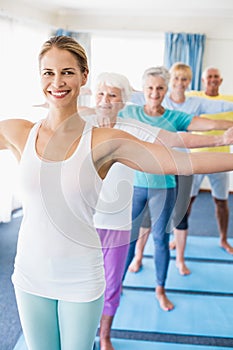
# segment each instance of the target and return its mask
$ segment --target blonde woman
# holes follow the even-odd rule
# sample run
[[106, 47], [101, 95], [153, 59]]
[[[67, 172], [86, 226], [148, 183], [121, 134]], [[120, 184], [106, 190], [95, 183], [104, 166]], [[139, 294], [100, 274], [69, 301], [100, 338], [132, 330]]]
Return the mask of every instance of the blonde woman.
[[39, 68], [42, 90], [48, 104], [48, 115], [36, 124], [20, 119], [0, 121], [0, 149], [10, 149], [20, 163], [20, 178], [24, 215], [20, 229], [14, 271], [12, 276], [20, 318], [28, 350], [91, 350], [102, 312], [105, 283], [102, 251], [99, 238], [93, 224], [93, 215], [103, 180], [114, 163], [119, 162], [135, 169], [155, 173], [170, 173], [187, 175], [197, 173], [224, 171], [233, 169], [233, 156], [229, 154], [213, 155], [195, 154], [190, 156], [153, 144], [141, 141], [122, 131], [103, 128], [93, 128], [78, 115], [77, 101], [81, 85], [85, 85], [88, 75], [87, 57], [84, 50], [74, 39], [64, 36], [52, 38], [45, 42], [39, 55]]

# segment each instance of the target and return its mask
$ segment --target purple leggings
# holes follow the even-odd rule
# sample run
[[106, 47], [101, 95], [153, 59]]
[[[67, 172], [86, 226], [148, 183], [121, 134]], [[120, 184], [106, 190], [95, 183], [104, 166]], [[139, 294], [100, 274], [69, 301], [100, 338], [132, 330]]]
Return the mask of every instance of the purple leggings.
[[122, 279], [125, 267], [126, 259], [127, 258], [131, 231], [127, 231], [103, 229], [97, 229], [101, 242], [104, 259], [104, 263], [106, 284], [103, 314], [105, 315], [114, 316], [119, 305], [121, 292]]

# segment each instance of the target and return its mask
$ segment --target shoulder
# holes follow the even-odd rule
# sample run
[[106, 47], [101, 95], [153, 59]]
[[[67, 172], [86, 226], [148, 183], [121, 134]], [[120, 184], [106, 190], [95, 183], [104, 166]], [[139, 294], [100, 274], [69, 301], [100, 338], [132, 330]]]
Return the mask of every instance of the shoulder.
[[164, 118], [177, 118], [183, 115], [184, 116], [188, 115], [187, 113], [182, 111], [178, 110], [165, 109], [165, 111], [163, 115]]
[[100, 128], [93, 128], [92, 145], [92, 149], [103, 148], [107, 153], [120, 146], [124, 143], [135, 139], [139, 141], [137, 138], [126, 131], [118, 129], [112, 128], [106, 128], [102, 127]]
[[119, 113], [119, 115], [130, 113], [133, 113], [135, 111], [141, 110], [142, 108], [143, 107], [135, 104], [129, 104], [125, 106]]
[[219, 97], [219, 99], [230, 102], [233, 102], [233, 95], [224, 95], [220, 94]]
[[130, 101], [133, 103], [137, 105], [141, 105], [145, 104], [145, 102], [144, 93], [141, 91], [133, 91], [131, 97]]
[[30, 120], [18, 119], [8, 119], [0, 122], [0, 141], [2, 148], [7, 148], [13, 150], [14, 153], [22, 154], [22, 152], [26, 143], [29, 134], [32, 128], [35, 124], [29, 121]]
[[183, 128], [184, 124], [185, 126], [189, 125], [189, 124], [193, 118], [194, 115], [182, 111], [174, 110], [166, 110], [165, 114], [164, 112], [164, 117], [168, 120], [170, 124], [174, 126]]
[[21, 134], [23, 138], [24, 133], [30, 132], [30, 131], [35, 124], [28, 120], [22, 119], [7, 119], [0, 122], [0, 132], [3, 136], [8, 137], [20, 137]]
[[[103, 142], [109, 140], [116, 140], [120, 138], [131, 137], [126, 131], [116, 128], [107, 128], [103, 127], [99, 128], [98, 127], [94, 127], [93, 130], [93, 137], [96, 142]], [[123, 124], [124, 126], [124, 123]]]
[[160, 131], [160, 128], [156, 126], [152, 126], [147, 123], [142, 122], [136, 119], [128, 118], [117, 118], [117, 121], [115, 126], [113, 127], [116, 129], [122, 130], [142, 140], [144, 140], [154, 142], [155, 139]]
[[197, 108], [202, 108], [200, 107], [206, 108], [212, 101], [209, 99], [203, 96], [187, 96], [186, 98], [187, 104], [192, 111], [194, 110], [196, 114], [200, 114], [200, 110]]
[[186, 96], [192, 96], [205, 97], [205, 95], [204, 91], [190, 90], [192, 91], [188, 91], [184, 94], [186, 94]]
[[185, 102], [194, 102], [205, 101], [205, 98], [202, 98], [205, 96], [190, 95], [192, 96], [187, 95], [189, 96], [186, 96], [186, 98]]

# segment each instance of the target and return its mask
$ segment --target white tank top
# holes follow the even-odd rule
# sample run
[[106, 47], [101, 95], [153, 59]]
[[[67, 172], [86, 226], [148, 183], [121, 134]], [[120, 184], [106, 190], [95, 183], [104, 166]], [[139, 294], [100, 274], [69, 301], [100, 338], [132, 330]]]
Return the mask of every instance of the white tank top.
[[20, 182], [22, 191], [21, 195], [24, 214], [19, 234], [14, 271], [12, 279], [15, 286], [27, 292], [41, 296], [61, 300], [87, 302], [97, 299], [104, 293], [105, 285], [103, 259], [100, 241], [93, 223], [93, 215], [102, 184], [102, 181], [95, 169], [92, 158], [91, 146], [92, 130], [90, 123], [86, 123], [79, 145], [73, 155], [65, 161], [59, 162], [42, 161], [36, 152], [36, 138], [41, 121], [31, 129], [20, 163]]
[[[133, 190], [134, 170], [120, 163], [115, 163], [111, 168], [103, 182], [103, 184], [97, 205], [94, 219], [94, 223], [96, 228], [127, 231], [131, 229], [132, 217], [132, 202]], [[126, 119], [118, 118], [114, 128], [119, 129], [129, 133], [141, 140], [153, 143], [157, 137], [161, 129], [157, 127], [154, 127], [130, 118]], [[93, 124], [98, 125], [94, 115], [93, 117]]]

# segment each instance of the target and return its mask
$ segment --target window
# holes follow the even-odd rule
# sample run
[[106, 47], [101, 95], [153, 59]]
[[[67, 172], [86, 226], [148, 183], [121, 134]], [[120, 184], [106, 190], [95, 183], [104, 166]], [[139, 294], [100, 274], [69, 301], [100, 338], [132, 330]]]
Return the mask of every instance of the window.
[[[0, 57], [1, 75], [0, 94], [1, 98], [0, 111], [0, 119], [15, 118], [25, 118], [34, 121], [42, 118], [42, 108], [31, 107], [35, 104], [39, 104], [44, 102], [40, 86], [38, 64], [38, 55], [41, 45], [49, 37], [49, 29], [39, 27], [35, 24], [28, 25], [17, 20], [0, 17], [0, 41], [1, 53]], [[0, 152], [0, 222], [7, 222], [11, 220], [11, 211], [21, 206], [18, 184], [18, 163], [12, 153], [8, 149]], [[43, 109], [43, 113], [47, 112]]]
[[152, 66], [163, 65], [164, 51], [164, 33], [153, 35], [149, 33], [141, 35], [137, 34], [92, 34], [91, 54], [90, 81], [92, 87], [98, 74], [105, 71], [119, 73], [125, 75], [129, 80], [133, 88], [139, 90], [141, 89], [141, 80], [144, 70]]
[[43, 102], [43, 97], [41, 91], [39, 80], [38, 59], [37, 59], [40, 48], [43, 43], [49, 36], [49, 31], [48, 29], [35, 24], [27, 24], [14, 19], [4, 18], [0, 18], [0, 32], [5, 34], [0, 36], [0, 41], [1, 53], [0, 57], [1, 73], [1, 82], [0, 93], [1, 98], [0, 119], [24, 117], [29, 119], [34, 118], [37, 112], [32, 106]]

